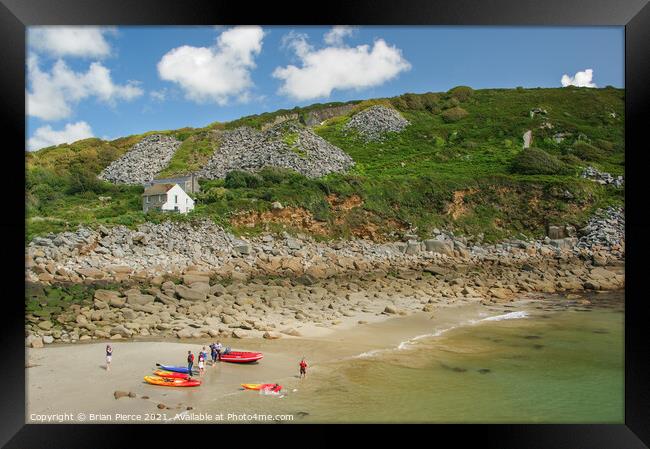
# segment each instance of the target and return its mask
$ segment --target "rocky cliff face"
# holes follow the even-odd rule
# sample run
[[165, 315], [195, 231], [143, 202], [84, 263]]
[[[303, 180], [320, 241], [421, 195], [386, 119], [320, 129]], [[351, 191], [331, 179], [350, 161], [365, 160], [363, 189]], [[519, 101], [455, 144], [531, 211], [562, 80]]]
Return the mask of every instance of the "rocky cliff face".
[[305, 120], [305, 124], [308, 126], [314, 126], [319, 124], [328, 119], [346, 114], [354, 109], [357, 105], [352, 104], [350, 105], [346, 105], [336, 106], [319, 110], [309, 112]]
[[350, 121], [346, 124], [345, 129], [350, 130], [355, 130], [364, 139], [368, 141], [381, 140], [387, 132], [401, 132], [409, 123], [397, 110], [383, 106], [372, 106], [354, 115]]
[[199, 172], [199, 176], [210, 179], [216, 179], [225, 177], [227, 173], [233, 170], [242, 170], [254, 172], [265, 167], [280, 167], [292, 169], [308, 177], [318, 177], [335, 172], [343, 172], [349, 169], [354, 163], [351, 157], [341, 150], [318, 136], [309, 129], [294, 122], [282, 123], [263, 131], [258, 131], [248, 127], [242, 127], [224, 133], [221, 145], [204, 168]]
[[113, 162], [99, 174], [99, 178], [105, 180], [118, 184], [143, 184], [152, 180], [159, 173], [166, 168], [175, 152], [182, 143], [173, 137], [155, 134], [144, 138], [123, 156]]

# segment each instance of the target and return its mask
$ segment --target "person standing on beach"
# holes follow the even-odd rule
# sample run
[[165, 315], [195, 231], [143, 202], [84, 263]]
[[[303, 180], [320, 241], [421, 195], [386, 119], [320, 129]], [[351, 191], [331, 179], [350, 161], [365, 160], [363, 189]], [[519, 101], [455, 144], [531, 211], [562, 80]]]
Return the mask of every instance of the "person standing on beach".
[[205, 353], [200, 351], [198, 359], [199, 372], [199, 376], [202, 377], [203, 377], [204, 373], [205, 361]]
[[188, 351], [187, 361], [188, 365], [188, 377], [192, 378], [192, 369], [194, 361], [194, 356], [191, 351]]
[[110, 371], [110, 366], [112, 359], [112, 347], [109, 345], [107, 345], [106, 348], [106, 371]]
[[300, 369], [300, 376], [298, 377], [302, 378], [306, 377], [306, 369], [308, 365], [307, 364], [304, 358], [304, 356], [299, 365]]
[[211, 353], [212, 366], [214, 367], [216, 365], [217, 353], [216, 348], [216, 344], [214, 343], [213, 343], [210, 345]]
[[217, 354], [217, 358], [219, 361], [221, 357], [222, 345], [220, 342], [219, 340], [215, 346], [215, 350]]

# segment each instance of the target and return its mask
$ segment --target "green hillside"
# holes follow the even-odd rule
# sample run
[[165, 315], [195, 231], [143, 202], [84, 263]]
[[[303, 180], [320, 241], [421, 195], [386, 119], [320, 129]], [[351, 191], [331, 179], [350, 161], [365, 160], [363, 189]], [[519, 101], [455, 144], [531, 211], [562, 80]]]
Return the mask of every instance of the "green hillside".
[[[312, 180], [287, 170], [267, 169], [258, 174], [232, 173], [224, 180], [202, 181], [202, 193], [196, 197], [196, 210], [189, 215], [172, 219], [187, 220], [207, 216], [238, 233], [255, 233], [263, 229], [311, 232], [324, 238], [355, 235], [366, 236], [414, 227], [424, 236], [434, 227], [445, 227], [467, 234], [483, 233], [487, 240], [496, 240], [514, 234], [541, 235], [547, 222], [568, 222], [580, 225], [595, 208], [623, 202], [625, 191], [579, 178], [580, 168], [590, 165], [615, 175], [624, 174], [624, 90], [612, 88], [504, 89], [476, 90], [460, 86], [445, 93], [407, 94], [394, 98], [352, 102], [354, 110], [315, 127], [315, 133], [348, 153], [357, 164], [351, 172]], [[71, 229], [80, 224], [123, 224], [132, 226], [147, 220], [157, 221], [170, 216], [142, 214], [140, 200], [141, 187], [116, 186], [96, 179], [97, 174], [145, 136], [140, 134], [106, 142], [95, 138], [27, 153], [27, 238], [47, 232]], [[340, 104], [321, 104], [246, 117], [226, 124], [215, 123], [204, 128], [163, 131], [182, 140], [182, 144], [161, 176], [189, 173], [203, 166], [220, 142], [222, 131], [244, 125], [259, 128], [289, 114], [303, 124], [311, 114]], [[344, 128], [353, 113], [376, 103], [396, 108], [411, 123], [402, 133], [389, 135], [382, 141], [369, 143]], [[297, 208], [312, 221], [309, 226], [288, 218], [284, 223], [231, 219], [242, 211], [269, 212], [274, 201]], [[533, 149], [522, 151], [523, 133], [532, 129]], [[336, 205], [351, 198], [356, 206], [344, 210]], [[556, 141], [559, 132], [565, 140]], [[531, 116], [530, 110], [542, 111]]]

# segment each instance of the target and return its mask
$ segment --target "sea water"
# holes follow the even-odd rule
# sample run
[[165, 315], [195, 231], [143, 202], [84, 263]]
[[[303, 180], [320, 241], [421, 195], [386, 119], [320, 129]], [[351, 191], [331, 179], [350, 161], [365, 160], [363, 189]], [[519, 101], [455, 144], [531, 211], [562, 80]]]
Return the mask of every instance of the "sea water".
[[484, 315], [448, 328], [432, 329], [429, 333], [415, 336], [394, 347], [371, 351], [326, 364], [314, 375], [272, 407], [279, 412], [296, 413], [300, 422], [392, 422], [432, 423], [624, 423], [624, 336], [623, 292], [590, 296], [591, 304], [584, 304], [559, 297], [533, 303], [524, 309]]

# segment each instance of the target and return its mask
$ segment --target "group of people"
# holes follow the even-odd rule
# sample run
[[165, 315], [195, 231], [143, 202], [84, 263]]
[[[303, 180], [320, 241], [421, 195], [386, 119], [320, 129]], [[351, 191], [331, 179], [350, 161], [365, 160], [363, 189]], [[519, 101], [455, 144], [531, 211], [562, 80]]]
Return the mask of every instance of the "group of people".
[[[209, 344], [211, 352], [212, 367], [216, 366], [216, 362], [221, 359], [222, 350], [225, 353], [229, 352], [229, 348], [223, 349], [221, 342]], [[204, 373], [207, 356], [206, 348], [204, 345], [199, 353], [198, 360], [199, 376], [202, 377]], [[188, 351], [187, 362], [188, 376], [192, 378], [192, 373], [195, 357], [191, 350]], [[110, 371], [113, 350], [111, 345], [106, 345], [106, 370]], [[302, 378], [306, 377], [306, 370], [308, 366], [303, 356], [299, 364], [299, 377]]]
[[[223, 349], [221, 342], [209, 344], [211, 354], [212, 366], [216, 366], [217, 360], [220, 360]], [[198, 355], [198, 360], [199, 376], [203, 376], [205, 369], [207, 357], [206, 347], [204, 345]], [[194, 363], [195, 357], [191, 350], [190, 350], [187, 357], [188, 371], [189, 378], [192, 376], [192, 370]], [[225, 349], [228, 351], [228, 348]]]

